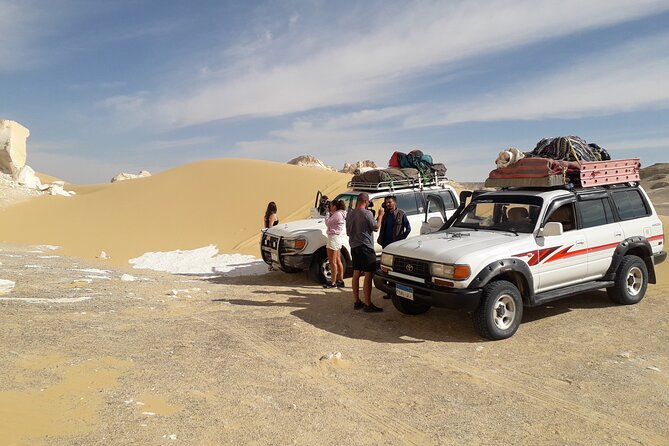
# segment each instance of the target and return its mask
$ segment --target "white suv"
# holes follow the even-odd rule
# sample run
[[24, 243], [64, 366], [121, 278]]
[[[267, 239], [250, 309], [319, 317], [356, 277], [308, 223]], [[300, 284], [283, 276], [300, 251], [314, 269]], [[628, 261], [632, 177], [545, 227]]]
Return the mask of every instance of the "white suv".
[[474, 325], [481, 336], [494, 340], [508, 338], [516, 332], [521, 321], [524, 306], [536, 306], [567, 296], [598, 289], [606, 289], [612, 300], [621, 304], [635, 304], [644, 297], [648, 283], [656, 283], [654, 265], [665, 260], [663, 226], [646, 194], [637, 183], [578, 189], [520, 189], [475, 193], [470, 204], [459, 209], [443, 231], [391, 244], [384, 249], [381, 260], [381, 269], [375, 277], [375, 287], [390, 294], [395, 308], [406, 314], [421, 314], [433, 306], [473, 310]]
[[[455, 190], [443, 178], [430, 182], [413, 182], [389, 184], [369, 184], [349, 183], [350, 190], [339, 195], [335, 199], [344, 200], [348, 209], [354, 207], [359, 193], [364, 191], [369, 194], [373, 206], [372, 211], [379, 209], [386, 196], [391, 195], [396, 197], [398, 207], [406, 213], [411, 226], [410, 237], [440, 229], [446, 220], [453, 214], [459, 203]], [[314, 208], [310, 219], [300, 220], [277, 225], [263, 232], [260, 244], [262, 258], [266, 263], [286, 272], [290, 273], [308, 270], [313, 279], [321, 283], [330, 282], [331, 273], [325, 247], [327, 242], [326, 227], [323, 216]], [[347, 236], [341, 252], [341, 256], [345, 272], [351, 264], [350, 249]], [[315, 206], [319, 206], [320, 192], [316, 196]], [[376, 243], [377, 256], [383, 249]]]

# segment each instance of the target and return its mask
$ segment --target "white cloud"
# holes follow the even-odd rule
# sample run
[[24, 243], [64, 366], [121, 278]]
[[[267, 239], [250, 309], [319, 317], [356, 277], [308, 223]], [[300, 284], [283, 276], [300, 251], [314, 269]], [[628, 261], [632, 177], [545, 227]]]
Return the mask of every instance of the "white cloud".
[[453, 124], [462, 122], [560, 118], [575, 118], [587, 116], [597, 116], [648, 109], [669, 108], [669, 89], [666, 85], [669, 78], [669, 33], [628, 43], [603, 54], [598, 54], [582, 60], [563, 59], [556, 64], [552, 74], [538, 79], [524, 80], [518, 84], [499, 92], [490, 93], [471, 102], [447, 104], [431, 108], [428, 112], [406, 119], [405, 126], [412, 127]]
[[[233, 117], [256, 116], [276, 116], [320, 108], [351, 104], [378, 103], [412, 88], [410, 79], [436, 70], [448, 72], [448, 65], [465, 59], [630, 20], [667, 9], [666, 1], [599, 0], [595, 1], [568, 0], [562, 1], [496, 0], [483, 5], [475, 1], [443, 2], [419, 2], [389, 9], [393, 12], [388, 15], [376, 10], [365, 11], [370, 18], [366, 29], [346, 29], [338, 34], [332, 29], [337, 21], [322, 23], [323, 33], [336, 38], [314, 48], [304, 44], [305, 36], [295, 31], [306, 19], [302, 18], [292, 23], [290, 38], [284, 36], [260, 37], [257, 46], [249, 44], [236, 53], [228, 48], [228, 54], [239, 56], [225, 64], [227, 69], [217, 72], [206, 69], [196, 70], [198, 75], [182, 84], [193, 86], [178, 93], [166, 92], [160, 97], [154, 95], [146, 106], [145, 117], [158, 120], [164, 125], [189, 126]], [[297, 54], [295, 47], [308, 50]], [[200, 77], [203, 72], [209, 73], [204, 81]]]

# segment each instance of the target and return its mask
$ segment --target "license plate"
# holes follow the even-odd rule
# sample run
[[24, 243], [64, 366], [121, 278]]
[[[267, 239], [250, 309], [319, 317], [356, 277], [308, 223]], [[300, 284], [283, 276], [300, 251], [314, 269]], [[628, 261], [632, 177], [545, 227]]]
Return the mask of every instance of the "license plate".
[[413, 292], [413, 288], [399, 284], [396, 284], [396, 294], [400, 297], [402, 297], [410, 300], [414, 300]]

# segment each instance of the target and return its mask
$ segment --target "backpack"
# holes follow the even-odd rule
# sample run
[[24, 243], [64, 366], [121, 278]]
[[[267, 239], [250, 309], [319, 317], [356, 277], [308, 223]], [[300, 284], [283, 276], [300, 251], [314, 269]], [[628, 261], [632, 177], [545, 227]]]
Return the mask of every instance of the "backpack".
[[397, 151], [394, 151], [388, 163], [388, 167], [397, 168], [401, 167], [400, 164], [400, 155], [404, 156], [406, 155], [401, 152]]

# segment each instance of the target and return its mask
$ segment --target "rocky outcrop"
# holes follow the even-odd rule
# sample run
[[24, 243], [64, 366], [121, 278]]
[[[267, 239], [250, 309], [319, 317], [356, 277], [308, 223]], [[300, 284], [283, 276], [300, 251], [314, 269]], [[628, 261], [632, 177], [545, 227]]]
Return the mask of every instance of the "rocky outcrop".
[[0, 172], [6, 173], [14, 176], [18, 173], [19, 169], [25, 165], [26, 159], [26, 141], [30, 133], [28, 129], [15, 121], [0, 119]]
[[111, 183], [133, 179], [142, 178], [151, 176], [150, 172], [146, 171], [147, 170], [143, 170], [136, 174], [127, 173], [123, 172], [118, 174], [111, 179]]
[[299, 166], [319, 169], [332, 171], [336, 172], [336, 169], [323, 163], [322, 161], [311, 155], [303, 155], [295, 158], [289, 161], [288, 160], [288, 164]]
[[352, 164], [348, 163], [345, 163], [343, 169], [339, 172], [349, 174], [357, 174], [362, 173], [369, 170], [377, 169], [378, 167], [374, 161], [370, 160], [363, 160]]

